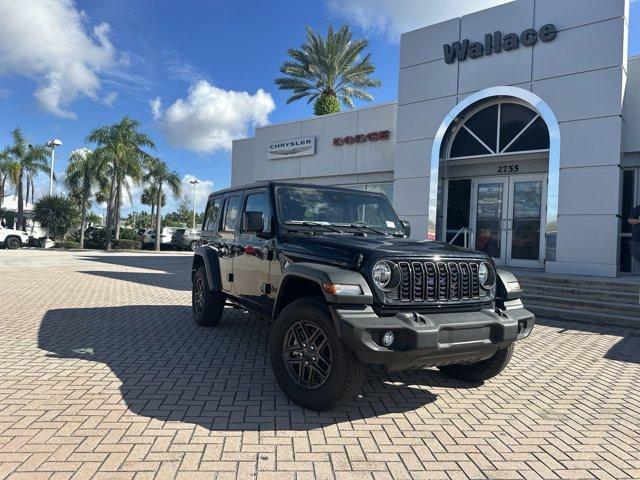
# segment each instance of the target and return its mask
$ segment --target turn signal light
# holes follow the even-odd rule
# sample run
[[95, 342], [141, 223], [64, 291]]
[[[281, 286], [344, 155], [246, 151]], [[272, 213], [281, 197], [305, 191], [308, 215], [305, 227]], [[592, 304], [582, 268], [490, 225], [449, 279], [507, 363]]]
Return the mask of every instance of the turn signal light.
[[333, 283], [323, 283], [322, 287], [324, 291], [330, 294], [337, 295], [362, 295], [363, 293], [362, 288], [358, 285], [335, 284]]

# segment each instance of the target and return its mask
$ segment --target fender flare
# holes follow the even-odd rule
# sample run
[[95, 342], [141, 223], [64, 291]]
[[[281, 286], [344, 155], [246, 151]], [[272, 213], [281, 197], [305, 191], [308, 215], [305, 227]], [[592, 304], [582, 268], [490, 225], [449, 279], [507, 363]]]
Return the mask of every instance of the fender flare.
[[[299, 262], [287, 266], [284, 270], [277, 297], [275, 307], [277, 311], [283, 295], [285, 291], [282, 287], [290, 277], [296, 277], [311, 281], [317, 284], [322, 292], [326, 301], [332, 304], [341, 304], [368, 305], [373, 304], [373, 294], [368, 284], [360, 272], [331, 265], [320, 264], [305, 262]], [[325, 283], [329, 283], [353, 285], [359, 285], [363, 293], [360, 295], [337, 295], [326, 292], [321, 286]]]
[[200, 264], [204, 265], [206, 272], [208, 284], [211, 291], [216, 290], [221, 290], [222, 286], [219, 262], [218, 254], [216, 250], [210, 247], [204, 246], [200, 246], [195, 250], [192, 268], [191, 279], [194, 276], [196, 271]]
[[523, 290], [515, 275], [509, 271], [498, 269], [496, 271], [496, 298], [503, 301], [508, 301], [520, 299], [523, 294]]

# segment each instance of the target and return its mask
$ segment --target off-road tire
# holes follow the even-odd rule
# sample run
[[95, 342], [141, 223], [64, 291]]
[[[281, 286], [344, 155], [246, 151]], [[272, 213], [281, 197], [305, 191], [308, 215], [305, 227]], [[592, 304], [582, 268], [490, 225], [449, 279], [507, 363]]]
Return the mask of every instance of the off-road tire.
[[[204, 266], [200, 266], [197, 270], [193, 278], [192, 295], [192, 307], [193, 317], [196, 323], [201, 326], [209, 327], [217, 325], [223, 315], [226, 298], [223, 292], [215, 289], [211, 290], [208, 283], [206, 270]], [[197, 297], [202, 294], [201, 300]]]
[[[330, 410], [352, 398], [362, 385], [366, 371], [366, 364], [360, 361], [351, 349], [344, 344], [336, 332], [332, 318], [323, 298], [307, 297], [295, 301], [288, 305], [278, 316], [271, 327], [269, 336], [268, 349], [273, 370], [279, 385], [285, 394], [295, 403], [305, 408], [319, 411]], [[292, 327], [301, 321], [319, 327], [326, 337], [331, 351], [331, 367], [324, 383], [312, 389], [304, 387], [297, 383], [288, 371], [284, 361], [284, 344], [286, 336]]]
[[16, 249], [20, 247], [21, 245], [21, 241], [19, 237], [13, 236], [9, 236], [5, 239], [4, 243], [6, 248], [9, 249]]
[[496, 376], [504, 370], [508, 364], [512, 356], [514, 348], [513, 342], [509, 347], [505, 347], [500, 349], [491, 357], [476, 363], [468, 364], [459, 364], [447, 365], [438, 367], [441, 372], [452, 378], [469, 382], [482, 382]]

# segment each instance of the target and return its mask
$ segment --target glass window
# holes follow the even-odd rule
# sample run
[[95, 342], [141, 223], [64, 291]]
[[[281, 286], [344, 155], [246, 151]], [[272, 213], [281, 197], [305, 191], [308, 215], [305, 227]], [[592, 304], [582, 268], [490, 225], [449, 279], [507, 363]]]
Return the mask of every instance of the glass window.
[[632, 225], [628, 223], [629, 214], [635, 205], [634, 196], [635, 198], [635, 178], [636, 170], [623, 170], [623, 183], [622, 206], [622, 210], [621, 214], [622, 218], [622, 233], [631, 233], [632, 229]]
[[365, 184], [365, 190], [375, 192], [382, 193], [386, 196], [389, 201], [393, 201], [393, 182], [386, 182], [382, 183]]
[[[476, 156], [483, 156], [530, 151], [545, 150], [549, 149], [549, 133], [545, 122], [535, 111], [523, 105], [512, 103], [498, 103], [479, 110], [467, 118], [463, 119], [452, 140], [449, 152], [449, 158], [458, 158]], [[498, 128], [499, 130], [499, 145], [498, 142]]]
[[220, 208], [221, 200], [219, 196], [215, 198], [210, 198], [207, 205], [203, 222], [203, 230], [217, 231], [217, 225], [218, 215]]
[[465, 126], [468, 128], [489, 147], [495, 151], [496, 150], [498, 121], [498, 104], [494, 104], [478, 112], [465, 122]]
[[488, 150], [464, 128], [461, 128], [456, 135], [451, 148], [450, 157], [454, 158], [472, 156], [487, 155], [493, 153]]
[[270, 207], [268, 195], [266, 191], [261, 191], [254, 193], [249, 193], [246, 200], [245, 207], [245, 212], [262, 212], [264, 220], [263, 231], [267, 232], [270, 231]]
[[530, 109], [522, 105], [506, 103], [501, 105], [500, 141], [500, 150], [502, 150], [519, 134], [536, 115], [536, 113]]
[[239, 209], [239, 196], [233, 196], [225, 199], [224, 217], [223, 219], [221, 232], [233, 232], [236, 228]]
[[401, 224], [389, 202], [384, 196], [355, 190], [349, 191], [330, 188], [300, 187], [283, 187], [276, 188], [276, 197], [280, 221], [284, 223], [292, 223], [315, 222], [319, 223], [346, 226], [358, 222], [364, 222], [371, 226], [387, 231], [399, 232], [402, 228]]

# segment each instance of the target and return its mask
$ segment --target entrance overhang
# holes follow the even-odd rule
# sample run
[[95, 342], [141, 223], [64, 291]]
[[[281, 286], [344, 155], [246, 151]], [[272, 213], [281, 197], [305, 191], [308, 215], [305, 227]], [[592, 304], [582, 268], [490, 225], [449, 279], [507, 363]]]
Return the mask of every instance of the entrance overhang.
[[557, 232], [561, 137], [558, 121], [552, 110], [540, 97], [528, 90], [516, 87], [501, 86], [484, 89], [468, 96], [454, 107], [444, 119], [437, 130], [432, 149], [430, 161], [428, 224], [428, 238], [436, 238], [436, 229], [440, 198], [438, 194], [439, 190], [441, 152], [446, 133], [453, 122], [460, 114], [473, 105], [484, 100], [498, 97], [519, 99], [538, 112], [547, 125], [549, 133], [548, 180], [547, 197], [546, 234], [546, 260], [551, 262], [556, 261], [555, 239]]

